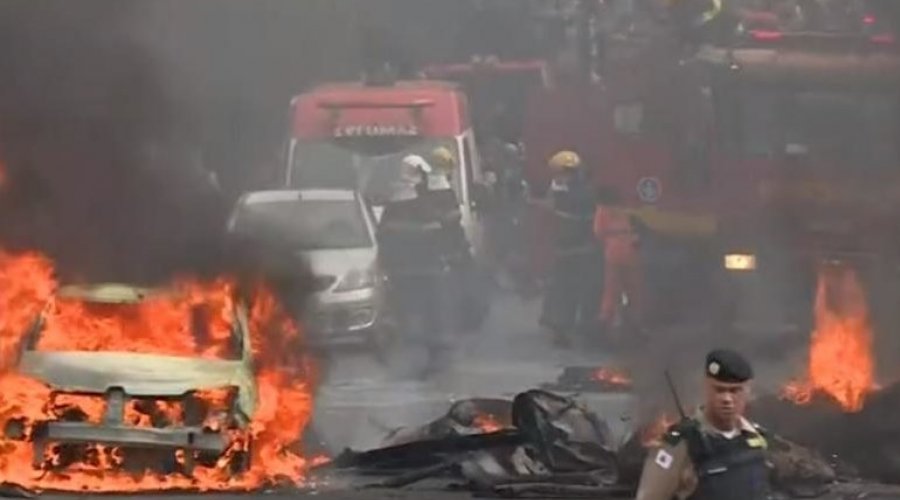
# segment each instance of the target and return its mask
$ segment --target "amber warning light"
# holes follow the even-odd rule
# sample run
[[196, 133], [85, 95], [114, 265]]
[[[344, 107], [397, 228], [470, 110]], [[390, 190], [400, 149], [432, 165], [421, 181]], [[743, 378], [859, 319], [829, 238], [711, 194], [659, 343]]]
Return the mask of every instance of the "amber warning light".
[[728, 254], [724, 256], [724, 266], [727, 270], [736, 271], [751, 271], [756, 269], [757, 265], [756, 256], [753, 254]]

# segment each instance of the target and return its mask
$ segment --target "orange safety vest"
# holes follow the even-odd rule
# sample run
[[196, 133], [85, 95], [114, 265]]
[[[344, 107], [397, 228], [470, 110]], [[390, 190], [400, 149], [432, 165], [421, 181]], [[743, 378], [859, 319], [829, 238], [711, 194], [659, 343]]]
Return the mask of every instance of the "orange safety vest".
[[634, 262], [638, 255], [637, 249], [638, 235], [633, 226], [629, 214], [612, 207], [598, 206], [595, 212], [593, 228], [595, 236], [604, 244], [605, 258], [610, 263], [622, 264]]

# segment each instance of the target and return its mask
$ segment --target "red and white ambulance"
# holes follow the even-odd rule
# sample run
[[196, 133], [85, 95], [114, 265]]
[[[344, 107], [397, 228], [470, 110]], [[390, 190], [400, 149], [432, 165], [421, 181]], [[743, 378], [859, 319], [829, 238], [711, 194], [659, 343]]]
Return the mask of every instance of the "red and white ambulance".
[[467, 98], [457, 86], [447, 82], [428, 80], [400, 81], [377, 85], [363, 83], [330, 83], [315, 87], [292, 99], [292, 123], [285, 177], [286, 186], [293, 188], [350, 188], [358, 190], [378, 214], [379, 208], [389, 201], [397, 188], [400, 177], [402, 159], [410, 154], [420, 155], [426, 159], [438, 148], [447, 148], [457, 159], [452, 185], [460, 202], [464, 227], [476, 253], [481, 255], [482, 225], [476, 201], [483, 179]]

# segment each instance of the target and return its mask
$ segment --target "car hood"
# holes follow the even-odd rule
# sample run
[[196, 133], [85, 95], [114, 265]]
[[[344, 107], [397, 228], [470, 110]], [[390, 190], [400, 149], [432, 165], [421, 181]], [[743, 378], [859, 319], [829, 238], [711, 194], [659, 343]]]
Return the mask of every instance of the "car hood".
[[44, 352], [28, 351], [22, 355], [19, 367], [20, 372], [44, 382], [55, 389], [70, 392], [104, 393], [111, 388], [117, 387], [134, 396], [178, 396], [192, 390], [218, 388], [228, 386], [241, 386], [244, 364], [240, 361], [216, 360], [119, 352]]
[[314, 275], [328, 275], [339, 278], [354, 269], [367, 269], [374, 265], [377, 254], [375, 247], [370, 248], [330, 250], [322, 250], [306, 251], [301, 254], [307, 261]]

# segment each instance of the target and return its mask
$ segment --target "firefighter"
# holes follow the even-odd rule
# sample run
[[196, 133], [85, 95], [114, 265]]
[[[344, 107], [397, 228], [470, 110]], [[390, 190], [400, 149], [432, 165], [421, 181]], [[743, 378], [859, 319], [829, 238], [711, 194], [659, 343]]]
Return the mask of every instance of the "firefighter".
[[427, 177], [427, 183], [422, 184], [422, 195], [430, 199], [441, 220], [443, 240], [442, 250], [450, 271], [446, 278], [445, 309], [453, 313], [448, 320], [454, 328], [464, 330], [474, 330], [482, 321], [487, 313], [487, 298], [484, 294], [486, 287], [478, 286], [480, 274], [473, 257], [470, 244], [464, 231], [459, 201], [452, 187], [453, 175], [457, 168], [457, 162], [453, 153], [447, 147], [438, 147], [431, 152], [429, 164], [434, 167]]
[[408, 156], [402, 161], [400, 178], [394, 196], [385, 206], [377, 232], [379, 247], [379, 260], [389, 280], [389, 299], [402, 336], [408, 338], [410, 342], [425, 347], [429, 358], [424, 370], [419, 376], [425, 376], [433, 369], [441, 351], [441, 336], [446, 325], [443, 294], [443, 281], [449, 270], [444, 252], [445, 240], [441, 215], [430, 198], [423, 195], [426, 191], [427, 176], [433, 172], [431, 167], [421, 156]]
[[594, 215], [593, 228], [594, 235], [601, 243], [604, 250], [604, 278], [599, 320], [604, 327], [611, 327], [614, 323], [624, 295], [628, 302], [625, 318], [629, 326], [640, 328], [642, 324], [643, 290], [642, 266], [639, 249], [640, 238], [635, 218], [623, 209], [621, 195], [615, 188], [605, 187], [600, 190], [597, 207]]
[[693, 417], [685, 419], [671, 428], [664, 437], [662, 446], [650, 452], [644, 465], [636, 500], [669, 500], [674, 498], [692, 500], [761, 500], [769, 498], [771, 488], [766, 457], [767, 442], [763, 430], [743, 417], [750, 389], [749, 383], [753, 376], [752, 367], [741, 354], [730, 350], [714, 350], [707, 355], [705, 366], [705, 404]]
[[574, 331], [592, 327], [595, 321], [601, 260], [598, 256], [597, 247], [591, 232], [591, 223], [595, 207], [595, 197], [589, 185], [589, 179], [578, 154], [572, 151], [561, 151], [549, 159], [549, 165], [555, 174], [551, 187], [551, 203], [555, 219], [556, 233], [553, 268], [544, 300], [540, 323], [556, 334], [559, 341], [564, 343]]

